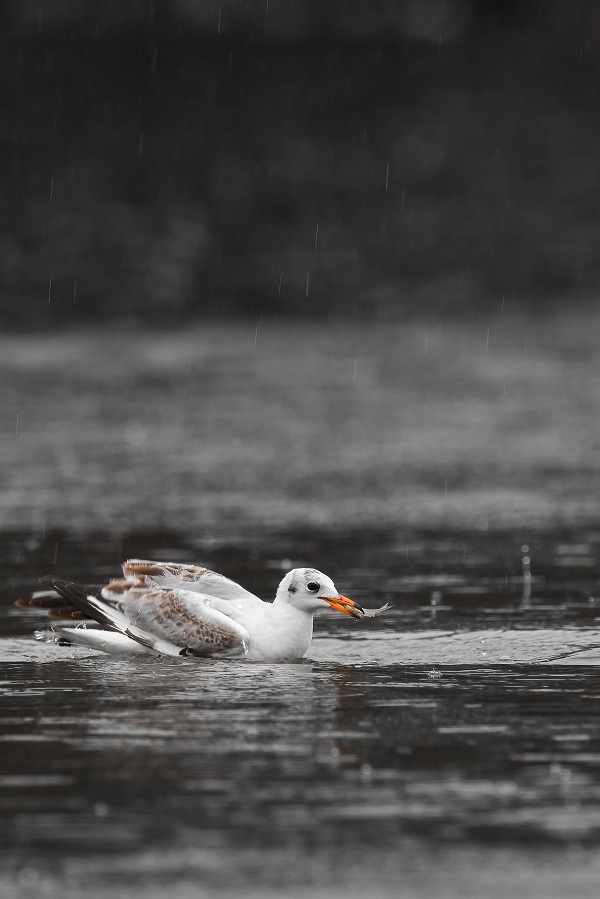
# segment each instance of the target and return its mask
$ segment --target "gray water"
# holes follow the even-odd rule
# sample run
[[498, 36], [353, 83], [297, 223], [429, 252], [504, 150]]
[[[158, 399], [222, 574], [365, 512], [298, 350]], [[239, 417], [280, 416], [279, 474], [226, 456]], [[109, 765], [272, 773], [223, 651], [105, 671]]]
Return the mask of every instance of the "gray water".
[[[271, 897], [360, 897], [596, 899], [600, 892], [600, 518], [600, 394], [597, 309], [527, 318], [499, 305], [494, 316], [374, 325], [244, 322], [164, 332], [129, 329], [0, 337], [0, 896], [5, 897]], [[306, 563], [329, 574], [343, 593], [373, 608], [391, 601], [392, 611], [363, 623], [333, 615], [319, 619], [307, 660], [285, 665], [110, 658], [48, 644], [48, 619], [11, 606], [47, 572], [87, 583], [109, 579], [128, 556], [201, 562], [269, 598], [285, 570]]]
[[[57, 532], [34, 539], [31, 535], [4, 533], [1, 546], [3, 595], [0, 648], [0, 788], [2, 847], [0, 884], [3, 896], [251, 895], [382, 896], [596, 896], [600, 883], [600, 590], [600, 529], [528, 533], [387, 530], [358, 532], [325, 530], [274, 532], [255, 542], [190, 541], [171, 532], [78, 540]], [[154, 658], [117, 659], [47, 643], [48, 619], [9, 605], [41, 572], [58, 570], [102, 581], [127, 556], [197, 559], [237, 579], [268, 598], [287, 567], [307, 562], [328, 569], [343, 592], [370, 606], [391, 600], [395, 607], [383, 617], [366, 623], [329, 615], [317, 621], [315, 638], [305, 661], [291, 664], [166, 660]]]

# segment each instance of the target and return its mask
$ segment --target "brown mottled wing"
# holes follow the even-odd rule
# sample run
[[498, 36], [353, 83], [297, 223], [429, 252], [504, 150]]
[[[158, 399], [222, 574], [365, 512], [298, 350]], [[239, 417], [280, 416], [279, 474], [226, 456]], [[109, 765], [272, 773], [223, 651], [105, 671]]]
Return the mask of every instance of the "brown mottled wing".
[[[147, 584], [151, 583], [170, 589], [179, 588], [187, 592], [199, 593], [235, 603], [246, 611], [263, 609], [263, 601], [237, 583], [222, 575], [200, 566], [144, 560], [129, 560], [123, 564], [124, 580], [130, 584], [134, 582]], [[118, 584], [123, 583], [123, 579], [115, 583], [118, 590]]]
[[211, 605], [211, 598], [180, 589], [132, 587], [122, 598], [118, 605], [119, 610], [138, 631], [145, 632], [182, 648], [186, 654], [202, 656], [240, 656], [246, 653], [250, 634], [244, 627]]

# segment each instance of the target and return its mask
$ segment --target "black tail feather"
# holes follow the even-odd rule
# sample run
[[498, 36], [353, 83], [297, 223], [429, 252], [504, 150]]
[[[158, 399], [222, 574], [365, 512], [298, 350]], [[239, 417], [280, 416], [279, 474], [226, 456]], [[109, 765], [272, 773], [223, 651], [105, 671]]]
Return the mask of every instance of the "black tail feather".
[[52, 576], [45, 576], [39, 579], [44, 584], [50, 586], [74, 608], [86, 618], [90, 618], [113, 631], [117, 629], [109, 616], [105, 614], [94, 604], [89, 601], [89, 596], [101, 600], [101, 588], [80, 585]]

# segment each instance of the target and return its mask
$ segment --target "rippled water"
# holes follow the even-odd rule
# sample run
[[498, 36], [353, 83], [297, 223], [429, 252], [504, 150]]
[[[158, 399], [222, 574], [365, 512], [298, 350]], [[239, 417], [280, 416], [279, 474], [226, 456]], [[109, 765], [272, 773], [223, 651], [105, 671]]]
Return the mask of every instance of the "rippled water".
[[[2, 636], [0, 643], [0, 794], [3, 855], [0, 864], [2, 895], [31, 896], [223, 895], [400, 896], [597, 896], [600, 880], [600, 529], [526, 533], [384, 531], [275, 533], [234, 543], [191, 541], [175, 534], [132, 535], [119, 540], [6, 534], [2, 537]], [[365, 623], [329, 615], [319, 620], [308, 659], [290, 665], [110, 658], [34, 640], [31, 633], [47, 631], [47, 619], [9, 605], [41, 573], [56, 570], [74, 578], [102, 579], [115, 572], [121, 558], [137, 556], [201, 560], [269, 597], [285, 569], [306, 562], [328, 570], [342, 591], [369, 605], [391, 600], [395, 608], [383, 618]]]

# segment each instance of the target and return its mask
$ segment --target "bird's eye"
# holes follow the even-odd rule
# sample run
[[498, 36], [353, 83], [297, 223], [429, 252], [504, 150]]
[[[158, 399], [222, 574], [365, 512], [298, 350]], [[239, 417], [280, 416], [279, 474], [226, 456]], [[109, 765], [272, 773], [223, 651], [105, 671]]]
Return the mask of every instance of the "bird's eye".
[[320, 588], [320, 584], [314, 581], [311, 581], [307, 583], [307, 590], [312, 593], [316, 593]]

